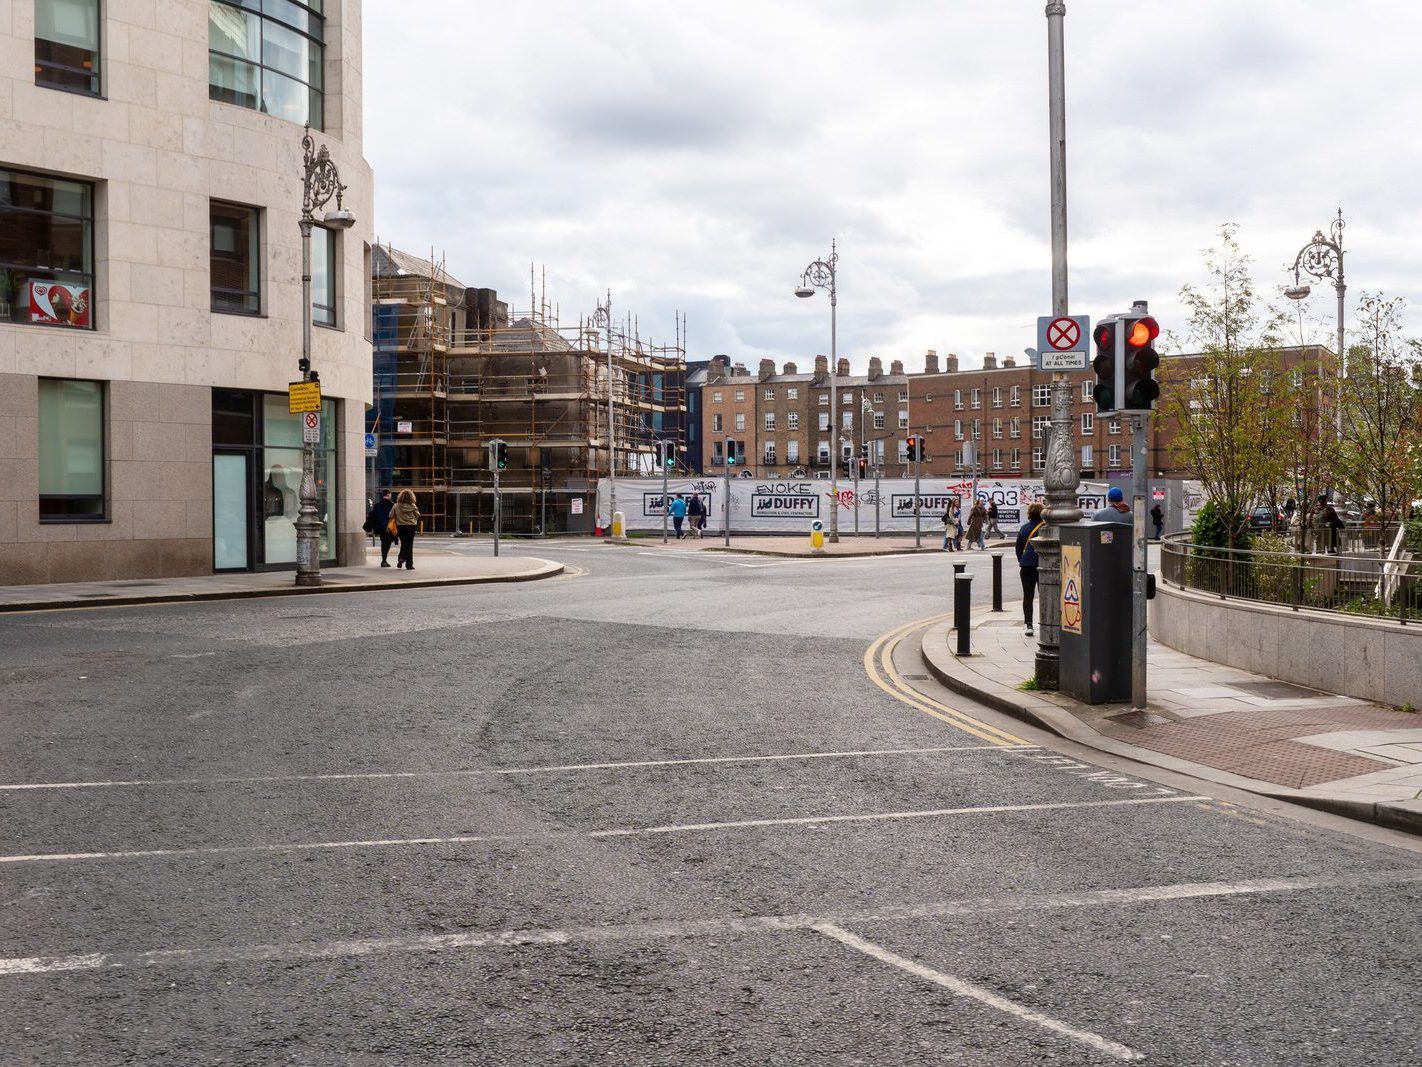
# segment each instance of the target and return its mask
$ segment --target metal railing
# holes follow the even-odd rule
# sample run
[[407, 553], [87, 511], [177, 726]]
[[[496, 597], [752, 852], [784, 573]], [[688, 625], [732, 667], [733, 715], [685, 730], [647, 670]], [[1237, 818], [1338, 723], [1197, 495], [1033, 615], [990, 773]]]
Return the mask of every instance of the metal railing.
[[[1361, 539], [1348, 539], [1346, 530], [1335, 552], [1306, 552], [1212, 547], [1188, 543], [1188, 534], [1169, 534], [1161, 544], [1161, 577], [1166, 583], [1218, 596], [1222, 599], [1242, 599], [1286, 606], [1395, 620], [1403, 624], [1422, 622], [1422, 562], [1403, 548], [1404, 540], [1394, 528], [1391, 542], [1367, 551], [1361, 548]], [[1377, 546], [1382, 534], [1373, 530], [1372, 544]]]

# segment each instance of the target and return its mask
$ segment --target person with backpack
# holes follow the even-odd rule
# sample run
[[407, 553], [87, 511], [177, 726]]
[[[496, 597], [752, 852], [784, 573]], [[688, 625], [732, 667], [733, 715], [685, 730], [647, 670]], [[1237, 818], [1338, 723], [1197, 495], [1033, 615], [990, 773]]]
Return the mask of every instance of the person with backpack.
[[380, 494], [380, 498], [370, 510], [363, 525], [363, 530], [369, 534], [378, 534], [381, 548], [381, 567], [386, 568], [391, 566], [388, 561], [388, 554], [397, 537], [388, 529], [391, 512], [394, 507], [390, 489], [383, 489]]
[[692, 493], [687, 506], [687, 514], [690, 519], [690, 526], [692, 534], [698, 539], [702, 538], [706, 522], [706, 509], [699, 493]]
[[1023, 607], [1026, 636], [1034, 636], [1033, 621], [1033, 611], [1035, 592], [1038, 582], [1038, 557], [1032, 542], [1044, 524], [1043, 516], [1044, 504], [1038, 500], [1028, 507], [1028, 519], [1019, 529], [1015, 545], [1015, 553], [1019, 563], [1021, 581], [1023, 592]]

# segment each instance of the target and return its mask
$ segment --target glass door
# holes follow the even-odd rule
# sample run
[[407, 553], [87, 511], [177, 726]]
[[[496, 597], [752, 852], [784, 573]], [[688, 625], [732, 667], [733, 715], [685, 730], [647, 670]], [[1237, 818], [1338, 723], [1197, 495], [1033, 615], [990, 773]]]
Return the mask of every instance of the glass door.
[[213, 456], [213, 535], [214, 571], [251, 569], [250, 523], [250, 456], [242, 452], [215, 452]]

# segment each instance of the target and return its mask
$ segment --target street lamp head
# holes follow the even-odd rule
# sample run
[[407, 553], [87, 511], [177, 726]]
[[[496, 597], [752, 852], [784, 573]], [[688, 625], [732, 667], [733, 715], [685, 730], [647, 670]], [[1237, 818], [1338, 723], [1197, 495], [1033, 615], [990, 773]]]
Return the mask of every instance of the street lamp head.
[[800, 298], [808, 298], [813, 296], [815, 291], [813, 288], [801, 285], [794, 290], [795, 295]]
[[1283, 295], [1292, 300], [1300, 300], [1309, 296], [1312, 288], [1306, 284], [1287, 287], [1283, 291]]
[[347, 210], [342, 210], [329, 211], [325, 213], [324, 220], [325, 225], [329, 227], [343, 230], [351, 228], [355, 222], [355, 215]]

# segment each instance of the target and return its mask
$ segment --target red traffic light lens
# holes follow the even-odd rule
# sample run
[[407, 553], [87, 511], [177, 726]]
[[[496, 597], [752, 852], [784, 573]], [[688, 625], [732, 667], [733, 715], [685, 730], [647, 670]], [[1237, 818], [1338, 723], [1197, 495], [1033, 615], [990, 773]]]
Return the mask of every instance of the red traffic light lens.
[[1143, 347], [1155, 339], [1159, 334], [1159, 326], [1155, 319], [1148, 317], [1137, 320], [1130, 325], [1127, 337], [1127, 343], [1133, 347]]
[[1094, 339], [1097, 346], [1102, 347], [1112, 347], [1114, 344], [1114, 326], [1107, 324], [1102, 324], [1097, 326], [1094, 332]]

